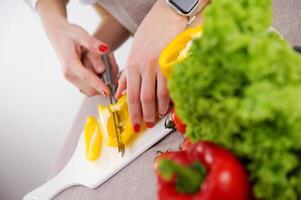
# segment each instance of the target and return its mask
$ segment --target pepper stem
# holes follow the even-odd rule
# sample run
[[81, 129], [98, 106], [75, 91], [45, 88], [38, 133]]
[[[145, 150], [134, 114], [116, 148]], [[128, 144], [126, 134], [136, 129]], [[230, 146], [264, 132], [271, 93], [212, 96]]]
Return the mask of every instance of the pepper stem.
[[162, 178], [168, 181], [172, 179], [175, 173], [176, 177], [175, 183], [176, 185], [176, 190], [181, 193], [193, 193], [198, 192], [203, 181], [205, 174], [205, 170], [203, 166], [199, 163], [195, 163], [190, 166], [185, 166], [178, 164], [171, 160], [164, 159], [160, 161], [159, 166], [159, 171]]

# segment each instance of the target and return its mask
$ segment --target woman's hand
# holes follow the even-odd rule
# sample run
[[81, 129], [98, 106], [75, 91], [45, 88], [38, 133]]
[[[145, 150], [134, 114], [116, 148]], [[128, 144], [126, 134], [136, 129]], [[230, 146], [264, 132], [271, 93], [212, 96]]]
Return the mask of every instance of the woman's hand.
[[154, 6], [145, 18], [135, 34], [132, 48], [127, 61], [127, 65], [119, 81], [119, 85], [116, 96], [118, 99], [126, 88], [127, 90], [127, 94], [129, 111], [134, 130], [138, 132], [140, 129], [142, 118], [148, 127], [153, 127], [154, 125], [157, 114], [162, 117], [167, 113], [169, 106], [169, 96], [166, 81], [161, 72], [158, 63], [158, 58], [160, 53], [167, 44], [178, 34], [185, 29], [188, 19], [179, 15], [166, 5], [167, 2], [159, 0]]
[[[103, 63], [101, 59], [101, 54], [108, 53], [109, 49], [108, 45], [89, 35], [85, 30], [78, 26], [71, 24], [67, 23], [59, 27], [59, 29], [51, 36], [51, 40], [59, 57], [63, 69], [64, 77], [76, 86], [84, 93], [88, 96], [93, 96], [100, 93], [105, 96], [109, 95], [110, 91], [98, 74], [102, 74], [105, 68]], [[114, 67], [113, 71], [116, 76], [118, 69], [115, 60], [112, 54], [110, 54], [111, 62], [113, 67]]]
[[[63, 73], [65, 78], [79, 88], [79, 90], [89, 96], [93, 96], [100, 93], [107, 97], [111, 91], [109, 89], [100, 77], [104, 71], [105, 67], [101, 59], [101, 55], [109, 52], [109, 46], [95, 37], [90, 36], [84, 29], [77, 25], [71, 24], [67, 21], [65, 8], [66, 4], [66, 1], [57, 0], [47, 1], [42, 0], [37, 4], [37, 9], [49, 38], [58, 56], [63, 69]], [[109, 57], [113, 67], [112, 71], [116, 78], [118, 71], [118, 67], [112, 54], [110, 52]], [[115, 38], [125, 38], [120, 34], [124, 34], [118, 24], [113, 23], [114, 27], [118, 28], [120, 35], [112, 34]], [[113, 22], [107, 14], [106, 16], [104, 25], [107, 25], [107, 22]], [[105, 26], [100, 26], [99, 29]]]

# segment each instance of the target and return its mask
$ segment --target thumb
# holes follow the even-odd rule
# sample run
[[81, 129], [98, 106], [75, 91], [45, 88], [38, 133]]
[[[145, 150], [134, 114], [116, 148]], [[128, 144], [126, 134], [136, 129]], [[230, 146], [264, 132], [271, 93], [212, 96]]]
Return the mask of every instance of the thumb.
[[106, 44], [102, 42], [96, 38], [89, 35], [89, 33], [84, 30], [81, 30], [77, 38], [77, 41], [83, 46], [90, 51], [96, 53], [100, 54], [104, 54], [109, 52], [109, 46]]
[[122, 73], [120, 78], [119, 78], [117, 91], [116, 92], [115, 98], [119, 99], [123, 94], [123, 91], [126, 90], [127, 86], [127, 81], [125, 71], [122, 72], [124, 73]]

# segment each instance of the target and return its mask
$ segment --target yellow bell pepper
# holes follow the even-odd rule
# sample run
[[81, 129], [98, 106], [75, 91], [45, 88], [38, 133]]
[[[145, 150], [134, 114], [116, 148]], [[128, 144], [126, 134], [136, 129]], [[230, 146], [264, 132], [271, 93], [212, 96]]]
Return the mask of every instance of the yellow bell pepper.
[[[134, 139], [134, 136], [138, 135], [135, 133], [134, 132], [131, 127], [132, 127], [130, 122], [128, 119], [127, 122], [123, 122], [125, 123], [120, 126], [126, 127], [124, 128], [126, 129], [122, 132], [121, 136], [122, 140], [125, 145], [129, 145], [131, 141], [131, 139]], [[117, 141], [116, 137], [108, 137], [107, 140], [107, 145], [113, 147], [117, 147]]]
[[161, 53], [159, 59], [159, 64], [162, 72], [166, 79], [167, 78], [168, 78], [172, 70], [173, 65], [182, 61], [188, 56], [188, 52], [191, 45], [191, 43], [194, 38], [201, 37], [202, 33], [202, 26], [198, 26], [194, 28], [189, 28], [184, 31], [177, 36], [176, 35], [175, 39], [170, 42]]
[[100, 131], [99, 125], [97, 119], [94, 117], [91, 116], [87, 118], [86, 121], [84, 128], [84, 138], [85, 142], [86, 158], [89, 160], [95, 160], [99, 157], [102, 145], [102, 134]]
[[113, 147], [117, 147], [116, 130], [115, 130], [113, 114], [111, 113], [115, 112], [119, 118], [119, 120], [117, 120], [121, 123], [119, 125], [121, 134], [121, 138], [124, 145], [129, 145], [133, 139], [140, 133], [135, 133], [135, 132], [132, 128], [132, 127], [128, 111], [127, 100], [126, 96], [122, 96], [118, 101], [116, 104], [106, 106], [106, 107], [99, 105], [98, 106], [99, 114], [99, 118], [101, 126], [102, 132], [104, 133], [105, 137], [106, 145]]

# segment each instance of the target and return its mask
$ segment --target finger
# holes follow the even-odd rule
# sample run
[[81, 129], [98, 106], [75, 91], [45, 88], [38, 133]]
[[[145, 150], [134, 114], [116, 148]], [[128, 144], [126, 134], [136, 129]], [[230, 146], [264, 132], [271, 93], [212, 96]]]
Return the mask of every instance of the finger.
[[[96, 74], [97, 73], [93, 67], [90, 61], [91, 60], [85, 59], [83, 59], [83, 62], [86, 68], [90, 70], [92, 72]], [[103, 81], [103, 84], [105, 84], [103, 79], [101, 77], [100, 79], [102, 83]], [[104, 96], [107, 97], [107, 94], [100, 93]], [[100, 77], [99, 74], [98, 77]], [[99, 94], [99, 92], [96, 93]]]
[[168, 113], [169, 105], [169, 95], [167, 87], [167, 82], [165, 78], [164, 77], [160, 71], [157, 75], [157, 96], [158, 112], [158, 116], [161, 118], [166, 115], [167, 111]]
[[82, 62], [84, 66], [85, 67], [91, 71], [91, 72], [95, 72], [94, 68], [93, 68], [91, 63], [89, 59], [86, 57], [85, 56], [82, 60]]
[[89, 97], [91, 97], [99, 94], [100, 93], [93, 88], [85, 84], [81, 81], [80, 80], [79, 78], [78, 81], [72, 83], [77, 86], [82, 93]]
[[125, 70], [121, 75], [121, 76], [118, 81], [118, 87], [116, 93], [115, 98], [119, 99], [123, 94], [122, 93], [127, 87], [127, 80]]
[[139, 132], [141, 127], [141, 113], [140, 94], [140, 87], [141, 79], [139, 74], [136, 70], [131, 68], [127, 68], [126, 74], [127, 80], [127, 92], [128, 106], [131, 122], [133, 126], [133, 128], [135, 132]]
[[97, 95], [98, 93], [95, 89], [89, 86], [82, 81], [77, 77], [74, 75], [70, 75], [66, 77], [66, 79], [78, 88], [81, 92], [90, 97]]
[[75, 38], [79, 43], [90, 51], [91, 51], [95, 53], [101, 54], [105, 54], [105, 53], [109, 52], [109, 46], [106, 44], [102, 42], [96, 38], [89, 35], [89, 33], [82, 29], [80, 29], [80, 30], [75, 36]]
[[156, 75], [152, 72], [146, 72], [142, 79], [141, 93], [140, 97], [142, 105], [143, 115], [144, 120], [148, 128], [152, 128], [154, 125], [155, 120], [156, 104], [155, 100], [156, 100], [155, 92], [156, 82]]
[[105, 96], [105, 97], [109, 95], [110, 94], [110, 90], [106, 84], [94, 73], [88, 69], [83, 66], [81, 62], [77, 59], [74, 59], [73, 64], [73, 73], [79, 77], [83, 82], [91, 87], [92, 87], [97, 91]]
[[87, 53], [87, 60], [88, 58], [90, 62], [91, 64], [91, 65], [97, 74], [100, 74], [104, 72], [105, 71], [105, 67], [104, 64], [101, 59], [101, 56], [97, 54], [90, 52], [91, 53]]
[[123, 95], [127, 95], [127, 89], [126, 89], [122, 91], [121, 94]]

